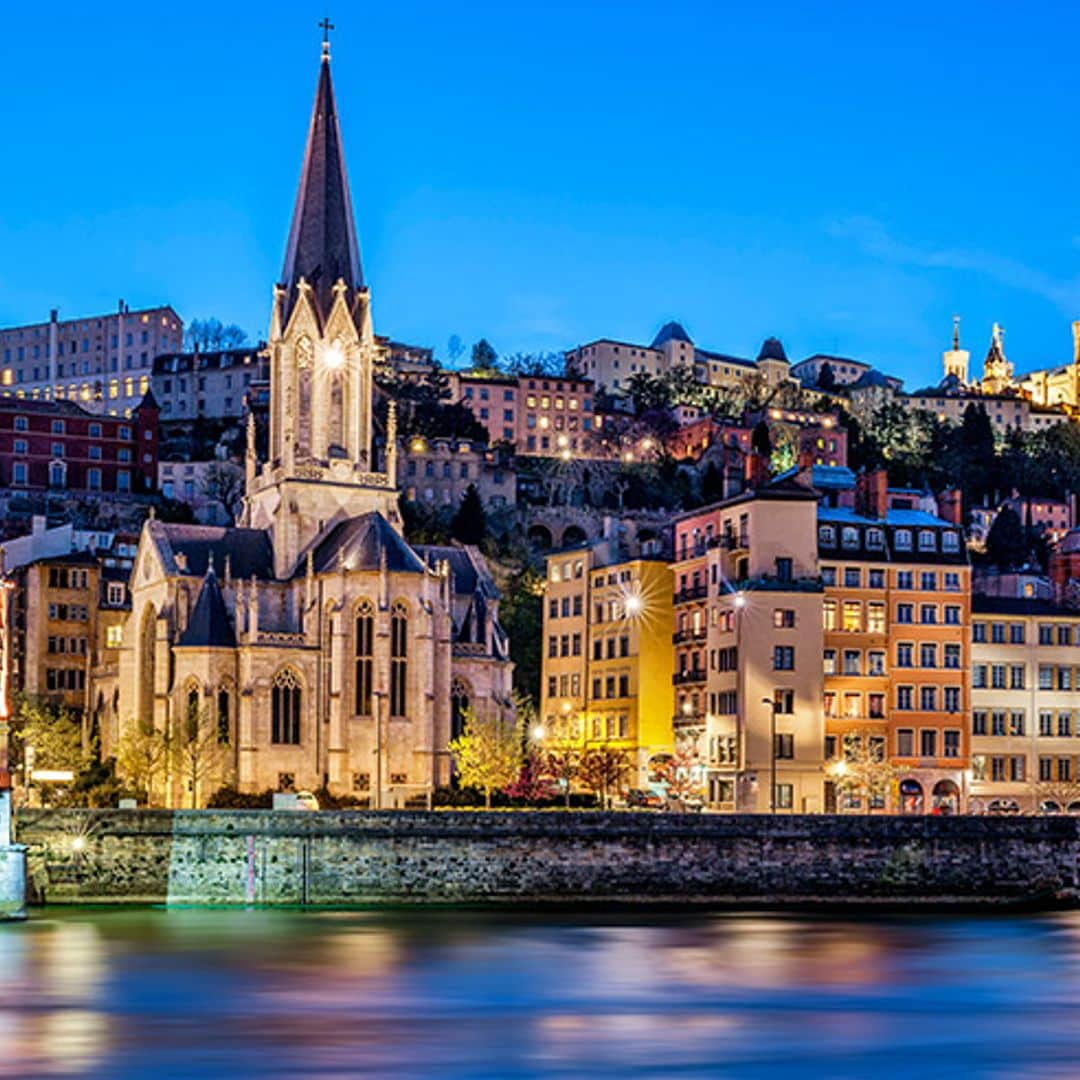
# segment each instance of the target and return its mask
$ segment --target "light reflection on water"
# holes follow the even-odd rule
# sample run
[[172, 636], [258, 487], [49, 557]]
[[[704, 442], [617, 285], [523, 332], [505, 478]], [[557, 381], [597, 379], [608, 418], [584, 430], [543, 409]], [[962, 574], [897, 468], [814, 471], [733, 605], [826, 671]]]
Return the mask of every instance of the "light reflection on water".
[[1074, 1077], [1080, 1075], [1080, 915], [837, 920], [805, 916], [533, 915], [419, 910], [384, 914], [145, 909], [42, 914], [23, 925], [0, 925], [0, 1077], [349, 1077], [358, 1076], [523, 1077], [904, 1076], [914, 1075]]

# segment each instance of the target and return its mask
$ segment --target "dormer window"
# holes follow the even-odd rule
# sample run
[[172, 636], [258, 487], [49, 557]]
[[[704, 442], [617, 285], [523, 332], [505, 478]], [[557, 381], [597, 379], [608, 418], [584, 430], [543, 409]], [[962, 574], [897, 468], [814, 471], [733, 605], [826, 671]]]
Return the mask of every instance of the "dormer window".
[[946, 552], [955, 552], [959, 551], [959, 537], [957, 533], [952, 531], [947, 531], [942, 534], [942, 550]]
[[[819, 542], [822, 546], [829, 547], [835, 547], [836, 541], [836, 535], [835, 528], [831, 525], [821, 525], [819, 528]], [[726, 530], [730, 535], [730, 527]]]
[[843, 528], [842, 533], [842, 547], [847, 550], [857, 550], [859, 546], [859, 530], [853, 526], [848, 526]]
[[879, 528], [869, 528], [866, 533], [866, 545], [868, 549], [877, 550], [882, 550], [884, 547], [884, 532]]
[[925, 529], [919, 531], [918, 546], [920, 551], [934, 551], [936, 548], [935, 535], [933, 530]]
[[912, 551], [912, 532], [908, 529], [897, 529], [894, 536], [894, 541], [896, 549], [900, 551]]

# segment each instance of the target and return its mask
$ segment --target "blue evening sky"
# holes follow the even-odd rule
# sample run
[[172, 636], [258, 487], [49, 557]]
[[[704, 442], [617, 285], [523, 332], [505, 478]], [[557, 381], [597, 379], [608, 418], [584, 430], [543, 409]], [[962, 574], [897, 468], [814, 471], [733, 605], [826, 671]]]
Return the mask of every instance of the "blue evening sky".
[[[1006, 328], [1006, 351], [1019, 370], [1070, 359], [1070, 322], [1080, 317], [1080, 148], [1075, 57], [1080, 5], [1061, 3], [711, 3], [705, 2], [341, 3], [332, 4], [334, 71], [366, 277], [372, 287], [377, 331], [445, 351], [448, 337], [488, 337], [502, 353], [560, 348], [601, 336], [647, 342], [664, 319], [679, 318], [703, 347], [752, 355], [765, 335], [780, 335], [793, 359], [823, 350], [862, 357], [919, 384], [937, 378], [955, 310], [979, 368], [994, 319]], [[134, 307], [170, 301], [186, 319], [213, 314], [265, 336], [271, 287], [279, 272], [317, 72], [322, 3], [23, 3], [1, 0], [0, 325], [112, 310], [121, 295]]]

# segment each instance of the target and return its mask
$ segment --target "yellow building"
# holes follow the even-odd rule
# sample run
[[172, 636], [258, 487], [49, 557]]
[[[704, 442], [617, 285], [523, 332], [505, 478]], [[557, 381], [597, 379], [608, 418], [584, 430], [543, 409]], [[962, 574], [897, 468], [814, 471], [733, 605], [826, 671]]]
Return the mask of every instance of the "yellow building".
[[673, 615], [671, 571], [664, 560], [645, 558], [615, 561], [608, 542], [548, 556], [544, 616], [544, 656], [540, 717], [545, 745], [573, 745], [582, 749], [602, 746], [624, 751], [633, 763], [633, 775], [627, 778], [627, 787], [647, 788], [658, 755], [671, 754], [674, 744], [671, 707]]

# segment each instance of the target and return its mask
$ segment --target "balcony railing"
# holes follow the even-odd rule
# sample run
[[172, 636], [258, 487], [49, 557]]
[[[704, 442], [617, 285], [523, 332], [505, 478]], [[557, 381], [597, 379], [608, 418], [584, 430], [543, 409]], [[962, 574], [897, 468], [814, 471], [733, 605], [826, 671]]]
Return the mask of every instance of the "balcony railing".
[[704, 668], [698, 669], [689, 669], [675, 673], [673, 677], [673, 684], [677, 686], [692, 684], [700, 684], [705, 682], [707, 676]]
[[707, 598], [708, 592], [708, 588], [707, 584], [700, 584], [688, 586], [675, 592], [673, 599], [674, 604], [678, 604]]
[[702, 627], [698, 629], [685, 629], [677, 631], [673, 634], [673, 644], [677, 645], [687, 642], [691, 642], [704, 641], [707, 637], [707, 628]]

